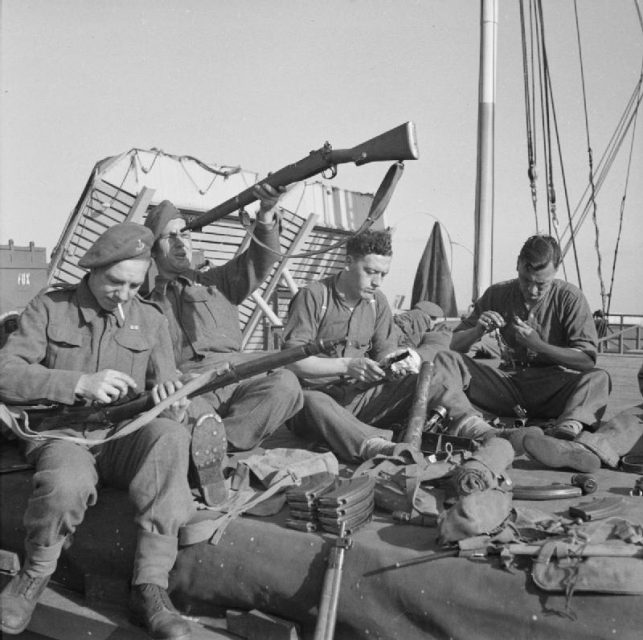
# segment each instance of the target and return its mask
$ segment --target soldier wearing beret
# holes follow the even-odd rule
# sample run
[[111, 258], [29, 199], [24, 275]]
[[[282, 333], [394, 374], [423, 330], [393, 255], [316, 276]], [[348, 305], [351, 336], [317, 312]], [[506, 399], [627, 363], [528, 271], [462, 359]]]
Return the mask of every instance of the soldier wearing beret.
[[[159, 273], [149, 297], [161, 306], [168, 319], [177, 364], [183, 372], [207, 370], [225, 361], [238, 362], [253, 355], [241, 353], [242, 336], [239, 323], [237, 306], [253, 292], [269, 274], [280, 251], [276, 211], [280, 193], [268, 185], [257, 185], [256, 192], [260, 205], [249, 248], [225, 264], [197, 271], [192, 268], [192, 241], [190, 233], [184, 229], [185, 221], [180, 211], [169, 201], [163, 201], [149, 212], [144, 224], [153, 231], [155, 239], [152, 252]], [[302, 407], [302, 391], [293, 372], [283, 369], [227, 386], [205, 396], [211, 406], [223, 419], [229, 448], [233, 450], [249, 450], [256, 446]]]
[[[96, 503], [98, 481], [127, 490], [135, 508], [138, 532], [130, 602], [135, 619], [157, 639], [187, 640], [190, 636], [190, 627], [172, 605], [167, 594], [168, 576], [176, 558], [178, 529], [192, 516], [193, 502], [187, 479], [189, 434], [181, 424], [188, 400], [181, 400], [134, 433], [94, 446], [77, 443], [79, 433], [61, 423], [58, 438], [27, 443], [26, 457], [35, 467], [32, 492], [23, 518], [26, 530], [25, 559], [21, 570], [0, 594], [3, 633], [20, 634], [28, 625], [37, 601], [53, 574], [63, 547], [83, 520], [87, 507]], [[181, 386], [176, 374], [167, 321], [159, 309], [136, 295], [149, 267], [153, 234], [140, 224], [126, 223], [109, 228], [78, 263], [90, 271], [77, 285], [43, 291], [33, 299], [20, 317], [20, 325], [0, 352], [0, 398], [7, 403], [109, 403], [150, 387], [157, 404]]]

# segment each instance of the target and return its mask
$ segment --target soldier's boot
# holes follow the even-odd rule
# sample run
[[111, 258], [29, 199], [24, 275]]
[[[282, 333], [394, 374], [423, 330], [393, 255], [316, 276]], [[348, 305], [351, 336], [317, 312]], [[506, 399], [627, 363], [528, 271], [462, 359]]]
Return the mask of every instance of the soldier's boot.
[[513, 448], [516, 456], [522, 455], [524, 452], [524, 448], [523, 444], [525, 436], [530, 435], [541, 436], [545, 434], [539, 426], [525, 426], [506, 430], [501, 436], [509, 441]]
[[5, 587], [0, 595], [1, 627], [3, 634], [17, 635], [23, 632], [28, 626], [39, 598], [50, 580], [50, 576], [29, 577], [23, 570], [13, 577]]
[[190, 450], [191, 455], [190, 474], [190, 483], [197, 488], [204, 502], [210, 506], [217, 506], [227, 499], [227, 491], [223, 472], [226, 460], [227, 441], [223, 421], [214, 411], [210, 410], [195, 418], [192, 432]]
[[39, 598], [45, 589], [56, 567], [64, 543], [62, 539], [61, 541], [51, 546], [41, 546], [27, 541], [24, 566], [17, 575], [13, 577], [0, 594], [1, 629], [3, 633], [14, 635], [22, 633], [28, 626]]
[[524, 450], [532, 458], [551, 468], [570, 468], [581, 472], [590, 473], [598, 471], [601, 465], [601, 459], [594, 453], [577, 441], [567, 441], [545, 435], [526, 435], [523, 441]]
[[169, 572], [175, 563], [178, 551], [178, 541], [176, 536], [164, 535], [145, 530], [139, 529], [134, 565], [133, 582], [129, 603], [132, 621], [146, 628], [150, 636], [156, 640], [188, 640], [191, 636], [190, 626], [173, 605], [167, 592]]
[[174, 607], [166, 590], [159, 585], [146, 583], [133, 586], [129, 603], [132, 616], [132, 621], [146, 628], [150, 636], [156, 640], [188, 640], [191, 636], [191, 630], [189, 624]]

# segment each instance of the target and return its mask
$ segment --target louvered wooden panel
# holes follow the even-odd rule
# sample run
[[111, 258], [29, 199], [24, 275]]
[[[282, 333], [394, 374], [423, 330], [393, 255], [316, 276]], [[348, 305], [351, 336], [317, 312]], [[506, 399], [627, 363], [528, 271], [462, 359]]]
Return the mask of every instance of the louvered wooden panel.
[[63, 234], [60, 248], [53, 257], [48, 279], [49, 283], [74, 283], [83, 277], [85, 270], [78, 266], [78, 261], [104, 231], [114, 225], [127, 220], [137, 200], [135, 195], [97, 178], [83, 201], [74, 213]]

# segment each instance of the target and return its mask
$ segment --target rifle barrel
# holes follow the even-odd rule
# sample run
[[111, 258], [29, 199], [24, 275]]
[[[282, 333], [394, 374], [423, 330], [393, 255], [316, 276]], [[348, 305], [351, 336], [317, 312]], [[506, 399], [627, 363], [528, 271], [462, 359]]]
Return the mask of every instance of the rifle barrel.
[[[318, 149], [311, 151], [309, 155], [272, 173], [257, 183], [261, 185], [267, 184], [275, 188], [302, 181], [329, 169], [339, 164], [352, 162], [358, 166], [371, 162], [382, 161], [401, 161], [419, 158], [414, 122], [409, 121], [352, 148], [333, 150], [329, 143]], [[185, 230], [198, 230], [258, 200], [253, 191], [257, 185], [253, 185], [231, 198], [186, 223]]]

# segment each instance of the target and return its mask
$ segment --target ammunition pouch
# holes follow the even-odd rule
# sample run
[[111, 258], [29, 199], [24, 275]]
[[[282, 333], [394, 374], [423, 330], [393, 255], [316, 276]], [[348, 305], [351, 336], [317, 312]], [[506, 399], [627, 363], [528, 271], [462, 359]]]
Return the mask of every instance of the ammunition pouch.
[[[635, 525], [621, 518], [611, 518], [595, 525], [594, 530], [583, 524], [584, 529], [590, 532], [588, 538], [567, 540], [554, 539], [544, 544], [533, 564], [532, 575], [535, 584], [545, 591], [565, 593], [570, 597], [574, 591], [585, 592], [623, 594], [643, 594], [643, 557], [617, 557], [622, 551], [641, 549], [640, 545], [633, 545], [631, 540], [640, 538], [640, 525]], [[583, 545], [601, 545], [605, 555], [582, 556]]]
[[[454, 458], [439, 462], [430, 462], [420, 455], [414, 456], [408, 451], [403, 451], [399, 456], [377, 456], [361, 465], [355, 472], [354, 477], [366, 475], [373, 478], [375, 482], [374, 497], [376, 506], [385, 511], [397, 514], [397, 521], [421, 522], [427, 526], [434, 526], [438, 515], [443, 508], [445, 493], [443, 486], [443, 478], [458, 465]], [[406, 514], [407, 518], [402, 518], [401, 514]]]

